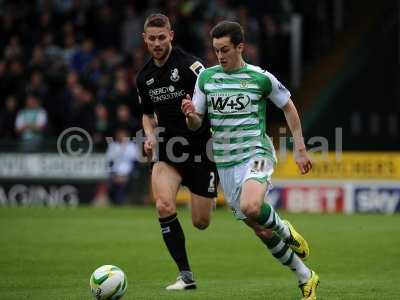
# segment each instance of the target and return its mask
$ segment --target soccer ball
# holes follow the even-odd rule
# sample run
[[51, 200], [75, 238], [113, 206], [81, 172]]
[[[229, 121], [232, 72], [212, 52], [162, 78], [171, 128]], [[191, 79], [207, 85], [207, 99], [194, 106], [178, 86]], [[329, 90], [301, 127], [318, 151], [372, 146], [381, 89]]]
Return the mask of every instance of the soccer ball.
[[97, 300], [112, 300], [121, 299], [125, 293], [127, 289], [127, 279], [124, 272], [119, 268], [115, 266], [111, 265], [103, 265], [95, 270], [92, 274], [90, 278], [90, 286], [93, 297]]

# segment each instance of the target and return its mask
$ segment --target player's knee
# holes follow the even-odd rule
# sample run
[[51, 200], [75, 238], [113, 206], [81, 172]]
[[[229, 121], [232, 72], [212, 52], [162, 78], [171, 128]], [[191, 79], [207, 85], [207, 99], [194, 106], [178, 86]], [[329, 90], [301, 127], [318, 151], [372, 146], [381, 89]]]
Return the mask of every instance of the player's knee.
[[158, 213], [161, 217], [168, 216], [169, 216], [175, 213], [176, 211], [175, 206], [171, 200], [164, 197], [156, 197], [156, 208]]
[[241, 210], [245, 216], [251, 219], [255, 219], [259, 216], [260, 206], [256, 203], [243, 203], [245, 204], [241, 204]]
[[192, 222], [193, 226], [200, 230], [204, 230], [205, 229], [209, 226], [210, 222], [210, 220], [205, 218], [200, 219], [192, 220]]

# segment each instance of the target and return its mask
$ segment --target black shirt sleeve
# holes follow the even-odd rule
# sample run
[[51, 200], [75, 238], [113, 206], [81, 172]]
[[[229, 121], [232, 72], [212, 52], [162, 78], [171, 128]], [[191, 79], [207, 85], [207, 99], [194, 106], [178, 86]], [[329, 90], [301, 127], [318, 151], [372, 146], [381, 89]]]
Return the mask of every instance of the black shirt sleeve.
[[152, 102], [148, 95], [146, 93], [146, 89], [143, 88], [143, 79], [142, 77], [138, 77], [136, 82], [138, 97], [139, 103], [143, 114], [150, 115], [151, 115], [155, 112], [154, 107]]

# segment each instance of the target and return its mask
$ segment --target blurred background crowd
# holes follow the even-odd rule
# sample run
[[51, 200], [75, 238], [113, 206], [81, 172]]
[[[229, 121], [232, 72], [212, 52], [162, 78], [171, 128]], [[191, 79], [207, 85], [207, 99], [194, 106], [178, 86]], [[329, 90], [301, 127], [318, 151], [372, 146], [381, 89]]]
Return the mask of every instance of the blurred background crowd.
[[290, 18], [295, 12], [304, 15], [303, 30], [303, 60], [306, 66], [311, 65], [333, 45], [333, 35], [332, 0], [301, 1], [289, 0], [248, 1], [230, 0], [203, 1], [197, 0], [108, 1], [104, 0], [38, 0], [34, 1], [12, 0], [2, 0], [0, 4], [0, 136], [2, 151], [14, 151], [18, 140], [18, 151], [45, 151], [51, 149], [58, 134], [68, 127], [80, 127], [89, 132], [94, 140], [96, 150], [105, 150], [105, 137], [114, 135], [116, 129], [123, 128], [133, 135], [141, 126], [141, 115], [136, 92], [135, 81], [136, 75], [148, 58], [142, 39], [143, 24], [147, 15], [153, 12], [162, 12], [170, 17], [175, 34], [175, 44], [200, 57], [208, 67], [217, 63], [210, 44], [209, 31], [216, 22], [222, 19], [238, 20], [245, 28], [247, 45], [246, 54], [248, 61], [268, 69], [289, 86], [289, 42]]

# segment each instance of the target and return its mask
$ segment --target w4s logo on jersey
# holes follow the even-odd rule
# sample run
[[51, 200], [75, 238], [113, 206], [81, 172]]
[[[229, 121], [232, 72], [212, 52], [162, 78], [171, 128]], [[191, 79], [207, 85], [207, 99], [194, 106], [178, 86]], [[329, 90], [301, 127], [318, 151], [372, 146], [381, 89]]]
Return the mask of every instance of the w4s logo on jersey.
[[251, 103], [250, 97], [244, 94], [226, 95], [217, 94], [219, 95], [211, 95], [210, 98], [214, 114], [215, 113], [225, 114], [234, 113], [238, 113], [242, 114], [251, 112], [251, 107], [250, 103]]

